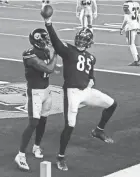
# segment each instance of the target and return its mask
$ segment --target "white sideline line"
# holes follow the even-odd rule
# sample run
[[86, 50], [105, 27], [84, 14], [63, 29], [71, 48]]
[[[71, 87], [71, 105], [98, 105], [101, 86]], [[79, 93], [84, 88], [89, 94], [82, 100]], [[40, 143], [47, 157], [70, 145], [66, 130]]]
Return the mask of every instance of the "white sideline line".
[[4, 81], [0, 81], [0, 85], [4, 84], [8, 84], [9, 82]]
[[[17, 21], [30, 22], [40, 23], [44, 23], [44, 21], [43, 20], [39, 20], [25, 19], [12, 18], [0, 17], [0, 20], [4, 20]], [[53, 24], [58, 24], [71, 25], [78, 25], [79, 27], [80, 23], [69, 22], [65, 22], [61, 21], [63, 22], [59, 21], [52, 21]], [[93, 25], [93, 27], [100, 27], [105, 28], [105, 26], [103, 25]]]
[[[119, 44], [107, 43], [105, 43], [95, 42], [95, 45], [100, 45], [111, 46], [124, 47], [128, 47], [128, 45], [125, 45], [121, 44], [123, 45]], [[0, 33], [0, 35], [7, 36], [15, 37], [19, 37], [28, 38], [28, 36], [24, 35], [12, 34], [4, 33]], [[73, 40], [65, 39], [61, 39], [61, 40], [69, 42], [73, 42]], [[140, 48], [140, 46], [137, 46], [137, 48]]]
[[117, 5], [113, 4], [96, 4], [99, 6], [104, 6], [117, 7], [122, 7], [122, 5], [119, 5], [115, 4]]
[[[38, 20], [25, 19], [21, 19], [11, 18], [0, 17], [0, 20], [5, 20], [16, 21], [31, 22], [40, 23], [44, 23], [44, 21]], [[63, 22], [59, 21], [61, 22], [57, 21], [53, 21], [54, 24], [59, 24], [70, 25], [81, 25], [78, 23], [69, 22], [65, 22], [61, 21]], [[103, 28], [108, 30], [108, 27], [106, 26], [105, 25], [109, 25], [108, 26], [110, 25], [105, 23], [104, 25], [100, 25], [93, 25], [93, 27], [98, 27]], [[115, 30], [116, 32], [116, 29], [109, 29], [111, 30]], [[80, 26], [76, 27], [78, 28]]]
[[[100, 31], [116, 32], [119, 31], [119, 29], [113, 29], [113, 28], [106, 28], [105, 27], [103, 28], [103, 27], [94, 27], [94, 30], [100, 30]], [[77, 28], [63, 28], [58, 30], [58, 31], [73, 31], [76, 30]], [[79, 28], [79, 27], [78, 27]], [[81, 28], [81, 27], [80, 28]]]
[[[112, 73], [117, 74], [127, 75], [136, 76], [140, 76], [140, 73], [124, 72], [122, 71], [109, 70], [105, 69], [101, 69], [95, 68], [95, 71], [102, 72]], [[21, 63], [24, 61], [20, 60], [14, 58], [10, 58], [0, 57], [0, 60], [10, 61], [21, 62]]]
[[[45, 22], [42, 20], [36, 20], [26, 19], [22, 19], [10, 18], [0, 17], [0, 20], [4, 20], [17, 21], [30, 22], [43, 23]], [[54, 24], [61, 24], [74, 25], [79, 25], [79, 23], [67, 22], [63, 22], [53, 21]]]
[[103, 13], [99, 13], [97, 14], [101, 15], [105, 16], [103, 15], [110, 16], [125, 16], [122, 14], [109, 14]]
[[138, 164], [133, 166], [132, 166], [128, 168], [126, 168], [117, 172], [113, 173], [109, 175], [103, 177], [139, 177], [140, 175], [140, 164]]
[[[60, 3], [65, 4], [77, 4], [76, 1], [71, 1], [63, 2], [65, 1], [60, 1], [58, 2], [52, 2], [52, 4], [62, 4]], [[115, 4], [117, 5], [113, 4], [96, 4], [99, 6], [111, 6], [122, 7], [122, 5], [119, 5]]]

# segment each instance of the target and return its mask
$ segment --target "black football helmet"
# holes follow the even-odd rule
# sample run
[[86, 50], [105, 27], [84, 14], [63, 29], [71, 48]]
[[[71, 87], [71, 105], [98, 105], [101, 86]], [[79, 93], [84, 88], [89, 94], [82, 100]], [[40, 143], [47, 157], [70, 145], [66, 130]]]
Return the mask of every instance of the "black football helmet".
[[29, 40], [32, 46], [33, 45], [35, 47], [39, 49], [44, 49], [47, 47], [45, 46], [50, 46], [51, 44], [50, 38], [48, 32], [44, 29], [38, 28], [36, 29], [29, 34]]
[[94, 42], [93, 41], [93, 35], [92, 31], [88, 28], [85, 28], [81, 30], [76, 34], [75, 39], [75, 45], [78, 49], [79, 50], [84, 50], [91, 47], [91, 46]]

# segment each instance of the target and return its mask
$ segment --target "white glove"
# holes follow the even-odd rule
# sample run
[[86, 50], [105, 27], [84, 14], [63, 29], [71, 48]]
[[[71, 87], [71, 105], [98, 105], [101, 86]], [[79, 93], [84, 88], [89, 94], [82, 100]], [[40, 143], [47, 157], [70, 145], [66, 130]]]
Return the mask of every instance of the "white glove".
[[48, 24], [49, 23], [53, 23], [51, 21], [51, 17], [50, 17], [46, 19], [44, 18], [45, 23]]

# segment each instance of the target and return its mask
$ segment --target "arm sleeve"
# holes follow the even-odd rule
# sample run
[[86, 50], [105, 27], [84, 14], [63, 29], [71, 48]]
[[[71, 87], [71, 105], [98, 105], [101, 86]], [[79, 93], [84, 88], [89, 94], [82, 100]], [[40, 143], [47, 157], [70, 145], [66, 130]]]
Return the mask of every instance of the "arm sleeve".
[[50, 37], [52, 45], [53, 45], [54, 49], [59, 56], [63, 57], [67, 50], [67, 46], [63, 44], [63, 43], [58, 37], [52, 25], [53, 24], [45, 24], [46, 27]]

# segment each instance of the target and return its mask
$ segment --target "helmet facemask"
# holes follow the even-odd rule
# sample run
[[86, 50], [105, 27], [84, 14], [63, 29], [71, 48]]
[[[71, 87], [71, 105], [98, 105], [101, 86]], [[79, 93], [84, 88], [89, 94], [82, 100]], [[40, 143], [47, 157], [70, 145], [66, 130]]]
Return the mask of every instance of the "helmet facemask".
[[83, 51], [87, 49], [88, 48], [90, 48], [93, 43], [93, 33], [88, 29], [82, 29], [81, 31], [76, 34], [75, 41], [75, 46], [76, 46], [78, 50]]

